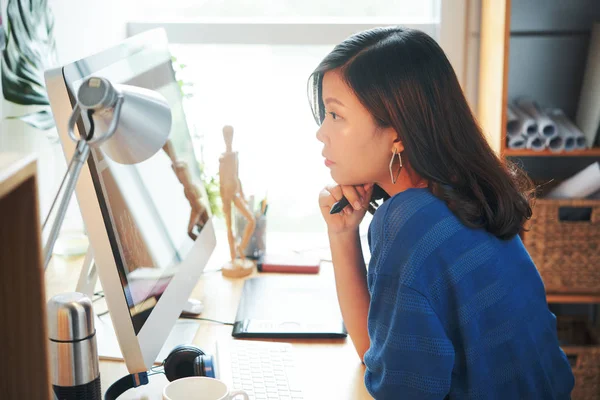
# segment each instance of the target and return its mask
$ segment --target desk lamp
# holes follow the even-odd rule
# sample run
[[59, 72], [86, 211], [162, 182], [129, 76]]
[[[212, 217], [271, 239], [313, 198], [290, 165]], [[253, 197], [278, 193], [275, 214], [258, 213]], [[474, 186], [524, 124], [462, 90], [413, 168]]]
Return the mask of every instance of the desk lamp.
[[[71, 139], [77, 143], [75, 151], [43, 226], [44, 231], [54, 212], [56, 204], [60, 201], [44, 250], [44, 269], [48, 266], [56, 240], [65, 216], [68, 205], [83, 165], [89, 156], [91, 147], [101, 148], [108, 157], [121, 164], [135, 164], [146, 160], [155, 154], [165, 145], [170, 132], [172, 120], [170, 108], [165, 98], [155, 91], [127, 85], [112, 85], [106, 78], [91, 77], [84, 80], [77, 93], [77, 103], [69, 119], [68, 126], [68, 133]], [[74, 131], [75, 125], [80, 117], [86, 117], [89, 123], [89, 132], [76, 137]]]

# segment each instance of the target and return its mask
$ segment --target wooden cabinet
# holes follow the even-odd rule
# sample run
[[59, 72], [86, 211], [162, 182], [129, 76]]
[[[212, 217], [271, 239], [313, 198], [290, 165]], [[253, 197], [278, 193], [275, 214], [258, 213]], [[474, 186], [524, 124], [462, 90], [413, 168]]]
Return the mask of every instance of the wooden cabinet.
[[42, 265], [41, 241], [37, 184], [36, 162], [34, 157], [19, 157], [13, 154], [0, 153], [0, 340], [3, 358], [0, 368], [0, 397], [7, 399], [51, 399], [50, 382], [50, 372], [47, 347], [48, 339], [46, 325], [46, 306], [44, 272]]
[[[559, 107], [574, 122], [577, 109], [586, 65], [593, 22], [600, 22], [600, 1], [593, 0], [482, 0], [480, 38], [480, 53], [477, 115], [479, 122], [487, 136], [493, 149], [503, 157], [518, 162], [535, 182], [559, 181], [568, 178], [592, 163], [600, 160], [600, 147], [554, 154], [549, 151], [518, 150], [508, 149], [506, 145], [506, 113], [507, 103], [521, 96], [531, 97], [543, 107]], [[579, 296], [559, 295], [548, 293], [548, 302], [573, 303], [600, 303], [600, 295]]]
[[[480, 38], [480, 50], [477, 117], [492, 147], [501, 157], [518, 163], [536, 183], [564, 180], [600, 159], [600, 151], [598, 147], [569, 152], [553, 153], [548, 150], [541, 151], [508, 149], [506, 144], [507, 104], [520, 96], [530, 97], [542, 107], [561, 108], [571, 121], [575, 121], [582, 85], [587, 63], [589, 44], [594, 22], [600, 22], [600, 0], [482, 0]], [[598, 335], [589, 341], [581, 340], [586, 331], [580, 327], [589, 327], [589, 332], [600, 332], [599, 326], [600, 288], [591, 295], [551, 293], [547, 286], [546, 296], [550, 308], [558, 317], [558, 336], [560, 344], [571, 362], [576, 382], [572, 395], [573, 399], [596, 399], [600, 382], [600, 370], [596, 367], [600, 351]], [[579, 318], [584, 318], [581, 326], [574, 323]]]
[[594, 22], [600, 22], [600, 3], [596, 0], [482, 0], [480, 38], [480, 55], [477, 116], [494, 149], [504, 157], [588, 157], [600, 159], [600, 148], [596, 148], [566, 153], [535, 152], [530, 150], [512, 150], [506, 148], [506, 110], [508, 102], [520, 96], [530, 96], [544, 107], [557, 107], [563, 109], [568, 117], [574, 120], [584, 75], [592, 26]]
[[529, 96], [545, 107], [557, 107], [563, 109], [569, 118], [574, 119], [579, 100], [593, 22], [600, 22], [600, 3], [596, 0], [482, 0], [481, 17], [481, 35], [477, 116], [494, 149], [506, 157], [574, 157], [600, 157], [600, 148], [596, 148], [566, 153], [535, 152], [530, 150], [512, 150], [506, 148], [506, 107], [508, 102], [520, 96]]

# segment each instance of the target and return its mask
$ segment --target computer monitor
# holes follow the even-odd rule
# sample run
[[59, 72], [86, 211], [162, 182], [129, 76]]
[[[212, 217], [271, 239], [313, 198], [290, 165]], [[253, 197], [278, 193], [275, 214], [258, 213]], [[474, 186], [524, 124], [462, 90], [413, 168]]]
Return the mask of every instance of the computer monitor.
[[[144, 372], [151, 367], [188, 299], [216, 244], [212, 217], [200, 228], [195, 228], [196, 240], [191, 239], [188, 230], [191, 208], [182, 186], [172, 168], [169, 156], [162, 150], [148, 160], [136, 165], [125, 165], [116, 163], [98, 149], [93, 149], [77, 183], [76, 194], [111, 318], [121, 351], [130, 373]], [[104, 77], [114, 84], [127, 84], [157, 91], [167, 99], [172, 111], [172, 125], [170, 140], [179, 159], [187, 163], [193, 180], [204, 194], [201, 199], [210, 216], [210, 207], [201, 181], [200, 170], [193, 148], [182, 105], [182, 95], [174, 74], [166, 34], [161, 28], [129, 38], [114, 47], [59, 68], [47, 71], [45, 77], [51, 107], [66, 158], [70, 160], [76, 144], [69, 138], [67, 130], [68, 121], [75, 103], [75, 95], [83, 80], [90, 76]], [[89, 130], [84, 117], [78, 123], [76, 133]]]

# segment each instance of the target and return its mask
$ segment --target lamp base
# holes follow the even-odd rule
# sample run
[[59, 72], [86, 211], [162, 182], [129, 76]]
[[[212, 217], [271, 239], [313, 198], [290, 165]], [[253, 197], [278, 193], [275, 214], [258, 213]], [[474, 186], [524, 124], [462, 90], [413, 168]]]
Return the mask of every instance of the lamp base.
[[222, 268], [222, 275], [229, 278], [240, 278], [245, 277], [249, 275], [253, 272], [255, 268], [255, 263], [248, 259], [243, 260], [241, 259], [236, 259], [232, 262], [230, 261], [224, 264]]

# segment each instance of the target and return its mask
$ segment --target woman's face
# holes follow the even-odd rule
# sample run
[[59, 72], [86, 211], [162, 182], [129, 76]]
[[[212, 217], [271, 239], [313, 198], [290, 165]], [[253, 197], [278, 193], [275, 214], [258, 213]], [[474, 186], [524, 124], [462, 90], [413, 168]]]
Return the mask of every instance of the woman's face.
[[398, 137], [393, 128], [379, 128], [371, 115], [358, 99], [349, 86], [345, 83], [337, 70], [325, 72], [323, 79], [323, 88], [322, 92], [326, 115], [317, 133], [317, 139], [324, 144], [322, 155], [326, 158], [325, 163], [330, 170], [332, 177], [337, 184], [344, 185], [355, 185], [369, 183], [377, 183], [389, 178], [389, 161], [392, 155], [393, 142]]

